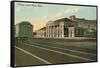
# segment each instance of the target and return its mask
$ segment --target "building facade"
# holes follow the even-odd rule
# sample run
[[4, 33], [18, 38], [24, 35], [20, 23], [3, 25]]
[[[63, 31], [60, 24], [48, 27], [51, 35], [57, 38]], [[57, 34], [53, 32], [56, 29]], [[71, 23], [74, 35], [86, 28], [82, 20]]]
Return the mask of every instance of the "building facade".
[[[46, 25], [46, 37], [55, 38], [59, 38], [70, 37], [83, 36], [82, 33], [79, 32], [84, 30], [81, 30], [83, 29], [78, 27], [78, 24], [77, 19], [76, 21], [74, 16], [73, 16], [69, 18], [64, 18], [53, 21], [49, 21]], [[81, 35], [80, 36], [80, 34], [81, 34]]]
[[38, 33], [36, 35], [39, 37], [54, 38], [63, 38], [67, 37], [71, 38], [76, 37], [96, 37], [96, 31], [97, 33], [96, 28], [96, 20], [89, 20], [78, 18], [77, 18], [73, 15], [73, 16], [68, 17], [70, 18], [63, 18], [56, 20], [52, 21], [48, 21], [46, 24], [46, 26], [44, 30], [43, 28], [36, 32]]
[[35, 33], [34, 37], [37, 38], [42, 38], [46, 37], [46, 27], [44, 27], [36, 31], [35, 32]]
[[31, 23], [27, 21], [23, 21], [15, 25], [15, 37], [20, 38], [29, 38], [33, 37], [33, 26], [34, 25], [30, 24]]
[[75, 17], [75, 16], [71, 16], [68, 18], [64, 18], [53, 21], [49, 21], [46, 25], [46, 37], [53, 38], [57, 38], [72, 37], [96, 37], [96, 31], [97, 33], [96, 28], [96, 20], [89, 20], [78, 18]]

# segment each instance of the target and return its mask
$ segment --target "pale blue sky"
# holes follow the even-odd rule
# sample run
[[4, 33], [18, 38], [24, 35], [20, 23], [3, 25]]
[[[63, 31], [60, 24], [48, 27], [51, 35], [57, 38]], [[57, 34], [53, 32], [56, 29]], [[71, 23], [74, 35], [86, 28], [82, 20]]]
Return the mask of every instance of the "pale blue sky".
[[[34, 26], [35, 27], [34, 30], [36, 30], [44, 26], [45, 26], [46, 23], [50, 20], [54, 20], [66, 17], [69, 17], [70, 15], [74, 15], [78, 18], [82, 18], [94, 20], [96, 19], [96, 7], [82, 6], [78, 6], [66, 5], [62, 5], [48, 4], [44, 4], [32, 3], [28, 3], [16, 2], [15, 5], [15, 24], [20, 22], [21, 21], [25, 21], [23, 20], [28, 21], [30, 21]], [[39, 5], [41, 6], [38, 6]]]

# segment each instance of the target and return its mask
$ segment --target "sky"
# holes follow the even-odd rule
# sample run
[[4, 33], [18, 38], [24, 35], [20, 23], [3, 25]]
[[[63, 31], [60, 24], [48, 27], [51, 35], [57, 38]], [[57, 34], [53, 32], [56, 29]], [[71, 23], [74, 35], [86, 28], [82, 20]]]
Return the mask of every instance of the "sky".
[[51, 21], [56, 20], [62, 18], [68, 17], [67, 18], [72, 15], [75, 15], [77, 19], [78, 18], [84, 18], [90, 20], [96, 20], [96, 7], [84, 6], [67, 5], [48, 4], [33, 3], [18, 2], [16, 2], [15, 5], [15, 24], [20, 23], [22, 21], [28, 21], [33, 25], [34, 25], [33, 31], [34, 29], [34, 31], [39, 29], [45, 26], [48, 21], [53, 20]]

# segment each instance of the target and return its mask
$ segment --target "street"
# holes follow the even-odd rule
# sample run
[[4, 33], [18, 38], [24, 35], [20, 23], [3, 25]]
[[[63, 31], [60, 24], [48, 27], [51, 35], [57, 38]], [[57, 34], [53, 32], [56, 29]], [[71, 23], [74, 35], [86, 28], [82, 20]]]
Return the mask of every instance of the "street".
[[77, 40], [73, 39], [75, 40], [71, 39], [72, 40], [64, 39], [45, 39], [39, 38], [35, 38], [30, 40], [22, 42], [17, 42], [15, 48], [15, 60], [16, 66], [32, 65], [36, 65], [51, 64], [58, 64], [73, 63], [88, 62], [96, 62], [97, 60], [97, 47], [96, 40]]

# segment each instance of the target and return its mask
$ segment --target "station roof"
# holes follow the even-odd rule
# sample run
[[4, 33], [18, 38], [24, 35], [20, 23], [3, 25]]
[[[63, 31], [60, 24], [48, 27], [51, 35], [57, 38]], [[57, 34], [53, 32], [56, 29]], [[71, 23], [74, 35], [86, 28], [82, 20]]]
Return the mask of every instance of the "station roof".
[[59, 23], [60, 22], [67, 21], [69, 23], [77, 23], [77, 21], [69, 19], [70, 18], [60, 18], [62, 19], [55, 20], [54, 23]]
[[42, 27], [44, 28], [41, 28], [36, 31], [35, 32], [43, 30], [47, 29], [45, 28], [47, 27]]

